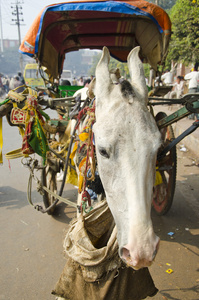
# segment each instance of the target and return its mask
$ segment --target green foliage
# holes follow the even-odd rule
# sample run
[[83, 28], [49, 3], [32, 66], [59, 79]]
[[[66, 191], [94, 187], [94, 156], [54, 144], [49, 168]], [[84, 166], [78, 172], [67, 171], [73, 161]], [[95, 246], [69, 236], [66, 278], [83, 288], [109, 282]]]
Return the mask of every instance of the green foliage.
[[109, 70], [117, 68], [120, 70], [121, 77], [122, 75], [125, 79], [129, 78], [129, 72], [128, 68], [127, 63], [124, 63], [120, 62], [113, 58], [111, 58], [110, 61], [109, 68], [111, 69]]
[[150, 72], [150, 65], [148, 64], [143, 64], [145, 77], [149, 78]]
[[[118, 68], [120, 71], [121, 76], [125, 77], [123, 78], [127, 78], [129, 77], [129, 73], [128, 68], [126, 63], [122, 63], [115, 59], [111, 57], [109, 65], [109, 69], [111, 70], [112, 69]], [[93, 75], [95, 74], [95, 70], [98, 62], [99, 62], [101, 55], [101, 53], [100, 53], [93, 57], [93, 63], [91, 68], [89, 69], [88, 73], [89, 75]]]
[[181, 62], [187, 65], [192, 62], [195, 62], [199, 60], [199, 25], [198, 21], [199, 11], [199, 0], [177, 0], [176, 5], [172, 8], [170, 17], [172, 22], [172, 32], [173, 32], [168, 54], [167, 61], [168, 62], [172, 60], [176, 61]]
[[[109, 65], [109, 70], [117, 68], [120, 70], [121, 77], [122, 75], [125, 79], [129, 79], [129, 77], [130, 77], [128, 68], [127, 63], [122, 63], [111, 57]], [[94, 55], [92, 67], [89, 70], [89, 75], [93, 75], [95, 74], [95, 70], [98, 62], [99, 62], [101, 55], [101, 53], [100, 53], [95, 56]], [[145, 77], [149, 78], [150, 69], [150, 65], [148, 64], [143, 64], [144, 68]]]
[[95, 71], [97, 64], [100, 59], [101, 55], [101, 53], [98, 54], [93, 57], [93, 62], [91, 67], [88, 71], [88, 75], [95, 75]]

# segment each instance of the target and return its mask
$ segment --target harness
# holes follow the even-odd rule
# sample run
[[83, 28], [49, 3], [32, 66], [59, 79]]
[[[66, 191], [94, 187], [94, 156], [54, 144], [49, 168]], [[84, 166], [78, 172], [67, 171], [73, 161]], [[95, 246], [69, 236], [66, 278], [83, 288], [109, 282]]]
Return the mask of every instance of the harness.
[[[95, 122], [95, 102], [93, 102], [92, 106], [83, 108], [78, 114], [75, 128], [77, 131], [83, 118], [85, 123], [83, 129], [79, 134], [76, 141], [72, 152], [69, 158], [73, 159], [76, 155], [76, 162], [79, 172], [78, 193], [82, 193], [82, 197], [81, 204], [79, 210], [87, 213], [92, 210], [91, 201], [91, 197], [89, 193], [86, 189], [88, 181], [92, 181], [95, 179], [96, 163], [95, 156], [94, 135], [92, 129], [93, 125]], [[90, 209], [86, 210], [87, 203], [88, 203]]]
[[[94, 135], [92, 129], [93, 125], [95, 122], [95, 104], [93, 100], [91, 106], [87, 106], [80, 110], [78, 114], [75, 116], [76, 122], [75, 126], [71, 135], [69, 145], [66, 154], [64, 169], [64, 175], [60, 189], [58, 195], [46, 187], [42, 185], [40, 181], [34, 174], [34, 170], [42, 167], [35, 165], [34, 160], [31, 159], [27, 161], [27, 163], [22, 162], [25, 166], [29, 168], [30, 172], [30, 178], [28, 186], [28, 199], [30, 204], [36, 209], [44, 213], [50, 210], [56, 205], [59, 200], [69, 205], [78, 209], [81, 213], [85, 212], [86, 213], [90, 212], [93, 208], [91, 204], [91, 193], [97, 192], [97, 194], [102, 194], [104, 190], [103, 189], [101, 181], [97, 172], [96, 171], [96, 163], [95, 154]], [[72, 179], [71, 183], [75, 185], [76, 178], [74, 174], [75, 172], [73, 169], [69, 168], [70, 162], [75, 156], [76, 164], [79, 170], [78, 191], [82, 196], [80, 206], [66, 198], [61, 197], [65, 183], [65, 182], [69, 182], [68, 179], [71, 179], [71, 172], [73, 172]], [[42, 195], [46, 191], [50, 195], [56, 199], [47, 209], [43, 209], [43, 207], [39, 205], [33, 205], [31, 198], [31, 182], [32, 178], [36, 181], [38, 193], [39, 191]], [[80, 133], [77, 133], [80, 127], [81, 123], [83, 123], [83, 128]], [[49, 146], [51, 152], [53, 152], [51, 146]]]
[[[28, 186], [28, 201], [36, 209], [44, 213], [48, 211], [55, 206], [58, 201], [60, 200], [74, 207], [78, 208], [80, 212], [84, 212], [86, 213], [92, 210], [91, 199], [94, 199], [93, 196], [97, 198], [97, 194], [101, 194], [104, 192], [99, 175], [96, 171], [96, 163], [95, 154], [94, 135], [92, 129], [95, 122], [95, 98], [88, 104], [89, 100], [85, 101], [82, 110], [79, 102], [78, 111], [73, 111], [73, 118], [77, 120], [70, 138], [62, 150], [65, 154], [63, 160], [63, 155], [53, 149], [53, 144], [47, 143], [47, 139], [43, 128], [44, 123], [43, 116], [48, 122], [49, 116], [39, 109], [37, 101], [37, 94], [31, 89], [27, 89], [22, 93], [17, 93], [14, 91], [10, 91], [7, 99], [1, 105], [11, 101], [13, 107], [11, 112], [13, 125], [14, 124], [18, 126], [23, 140], [23, 147], [7, 153], [6, 158], [10, 159], [20, 157], [26, 157], [26, 162], [23, 158], [22, 164], [30, 170], [30, 176]], [[35, 175], [35, 170], [43, 169], [45, 165], [46, 154], [49, 149], [52, 155], [53, 154], [64, 161], [64, 177], [58, 194], [55, 193], [47, 187], [42, 185], [41, 181]], [[42, 194], [47, 193], [56, 199], [47, 209], [43, 209], [40, 205], [33, 205], [31, 198], [31, 184], [33, 178], [37, 185], [37, 190]], [[78, 186], [78, 191], [82, 196], [81, 205], [79, 206], [68, 199], [61, 197], [65, 183], [65, 181]], [[28, 155], [35, 152], [43, 158], [43, 166], [40, 166], [36, 159], [33, 159]], [[79, 170], [79, 179], [78, 181], [74, 166], [70, 161], [73, 161], [74, 156]], [[1, 137], [2, 125], [0, 121], [0, 164], [1, 162], [2, 147], [3, 141]], [[83, 129], [78, 133], [82, 125], [83, 123]], [[30, 134], [33, 139], [30, 139]]]

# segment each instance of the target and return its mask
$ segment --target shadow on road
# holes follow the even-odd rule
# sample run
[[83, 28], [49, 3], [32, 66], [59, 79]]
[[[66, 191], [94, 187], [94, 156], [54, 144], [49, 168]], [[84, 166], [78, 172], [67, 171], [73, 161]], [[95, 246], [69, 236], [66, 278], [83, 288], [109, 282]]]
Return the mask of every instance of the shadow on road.
[[[2, 186], [4, 187], [0, 187], [0, 208], [4, 207], [10, 210], [20, 209], [27, 205], [30, 205], [30, 209], [34, 210], [34, 209], [29, 203], [27, 197], [27, 193], [16, 189], [9, 186]], [[51, 217], [55, 219], [56, 221], [68, 224], [75, 216], [77, 210], [73, 207], [71, 207], [66, 204], [62, 202], [58, 202], [58, 203], [55, 208], [53, 215], [49, 215], [49, 219]], [[42, 196], [35, 190], [33, 190], [31, 194], [31, 198], [34, 205], [38, 204], [40, 205], [45, 209], [44, 205], [42, 201]], [[77, 191], [74, 189], [68, 189], [63, 193], [63, 197], [69, 198], [72, 202], [76, 203], [77, 195]], [[38, 214], [43, 214], [40, 212], [38, 212]]]
[[[198, 199], [199, 191], [199, 174], [193, 174], [195, 169], [192, 168], [189, 174], [186, 174], [187, 170], [182, 168], [178, 179], [176, 183], [176, 189], [172, 207], [168, 213], [164, 216], [157, 216], [154, 210], [152, 210], [152, 219], [155, 232], [160, 238], [160, 248], [154, 263], [150, 269], [153, 278], [159, 291], [158, 295], [154, 297], [154, 300], [158, 300], [162, 299], [167, 300], [179, 300], [198, 299], [199, 288], [198, 281], [199, 270], [197, 263], [199, 260], [199, 252], [198, 248], [199, 242], [199, 197]], [[173, 237], [168, 234], [173, 232]], [[171, 268], [171, 273], [166, 272]], [[198, 173], [197, 168], [195, 173]]]
[[[185, 179], [176, 181], [176, 189], [172, 206], [170, 210], [166, 215], [162, 216], [157, 216], [154, 210], [152, 208], [152, 218], [154, 226], [154, 229], [161, 240], [180, 243], [182, 245], [187, 248], [187, 244], [192, 245], [198, 247], [199, 243], [199, 225], [198, 221], [199, 215], [199, 203], [198, 199], [199, 191], [199, 174], [189, 174], [191, 175], [181, 176]], [[169, 231], [174, 233], [173, 237], [168, 235]], [[197, 256], [199, 255], [195, 253]]]
[[[18, 208], [19, 209], [25, 206], [26, 205], [28, 205], [27, 197], [27, 193], [16, 189], [9, 186], [2, 186], [4, 187], [0, 187], [0, 207], [6, 207], [9, 209], [14, 209]], [[36, 191], [33, 191], [32, 196], [33, 200], [35, 198], [38, 198], [38, 194]]]
[[[60, 201], [56, 206], [54, 212], [52, 216], [55, 220], [64, 223], [69, 223], [72, 219], [76, 217], [76, 208], [73, 207], [68, 205], [63, 202]], [[76, 189], [72, 188], [69, 187], [71, 186], [66, 185], [66, 190], [63, 191], [62, 197], [66, 198], [75, 203], [77, 202], [77, 195], [78, 193]]]
[[[179, 291], [179, 289], [166, 289], [167, 290], [162, 290], [159, 292], [163, 297], [163, 299], [176, 300], [182, 300], [181, 298], [177, 297], [178, 298], [171, 296], [170, 292], [171, 293], [172, 292]], [[189, 288], [180, 288], [181, 291], [183, 292], [187, 292], [191, 291], [197, 293], [199, 293], [199, 285], [195, 285]]]

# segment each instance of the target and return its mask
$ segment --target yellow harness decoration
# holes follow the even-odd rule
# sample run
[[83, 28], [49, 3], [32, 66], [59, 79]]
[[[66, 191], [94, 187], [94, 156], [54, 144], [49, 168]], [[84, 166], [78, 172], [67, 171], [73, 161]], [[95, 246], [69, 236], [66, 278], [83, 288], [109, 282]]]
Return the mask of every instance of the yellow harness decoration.
[[158, 167], [156, 167], [156, 172], [155, 185], [153, 186], [157, 186], [163, 183], [162, 177], [160, 172], [158, 171]]
[[[67, 173], [66, 182], [67, 183], [74, 185], [74, 186], [78, 186], [78, 178], [77, 174], [75, 170], [71, 168], [69, 168]], [[75, 166], [74, 165], [74, 164], [71, 160], [71, 165]]]
[[[91, 176], [90, 180], [95, 177], [95, 163], [93, 155], [94, 155], [93, 150], [91, 146], [92, 142], [92, 126], [95, 120], [95, 113], [94, 113], [92, 108], [89, 109], [92, 111], [87, 110], [88, 120], [87, 118], [86, 123], [82, 131], [78, 136], [79, 140], [75, 142], [73, 150], [70, 156], [71, 159], [73, 159], [76, 153], [77, 155], [77, 159], [79, 171], [78, 190], [80, 194], [83, 190], [87, 178], [88, 164], [91, 171], [92, 176]], [[90, 157], [91, 159], [93, 161], [90, 161]]]

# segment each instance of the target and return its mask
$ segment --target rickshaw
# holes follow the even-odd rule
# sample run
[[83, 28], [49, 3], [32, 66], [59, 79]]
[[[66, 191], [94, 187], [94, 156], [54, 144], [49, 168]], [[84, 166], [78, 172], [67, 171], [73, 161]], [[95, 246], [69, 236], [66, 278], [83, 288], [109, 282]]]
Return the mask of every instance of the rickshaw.
[[[36, 92], [27, 87], [21, 96], [14, 93], [9, 93], [6, 101], [0, 104], [0, 116], [6, 115], [9, 123], [13, 125], [10, 119], [10, 113], [14, 103], [20, 108], [24, 107], [28, 95], [33, 94], [37, 99], [38, 103], [43, 109], [48, 108], [66, 113], [67, 109], [72, 110], [72, 116], [79, 116], [83, 111], [94, 99], [88, 99], [83, 103], [72, 95], [64, 94], [63, 89], [57, 85], [62, 72], [65, 54], [82, 49], [102, 49], [104, 45], [108, 47], [112, 56], [122, 62], [126, 62], [128, 53], [136, 46], [140, 46], [140, 57], [143, 63], [149, 63], [152, 69], [157, 70], [157, 65], [164, 63], [167, 54], [171, 32], [171, 22], [166, 12], [159, 7], [146, 1], [128, 0], [115, 1], [87, 0], [88, 1], [69, 2], [50, 5], [44, 8], [35, 20], [25, 37], [20, 47], [20, 52], [35, 58], [40, 67], [46, 67], [49, 78], [48, 86], [45, 90], [48, 96], [43, 96], [41, 88]], [[74, 202], [62, 197], [65, 183], [68, 173], [75, 172], [75, 168], [70, 159], [71, 151], [75, 136], [75, 130], [73, 131], [69, 140], [64, 140], [66, 144], [60, 144], [68, 123], [69, 118], [61, 120], [50, 120], [46, 117], [45, 133], [48, 149], [45, 159], [45, 164], [39, 163], [37, 159], [32, 159], [31, 156], [22, 161], [30, 170], [30, 177], [28, 185], [30, 203], [38, 210], [44, 213], [53, 214], [57, 201], [62, 201], [77, 208]], [[179, 99], [168, 99], [158, 96], [149, 97], [148, 106], [152, 113], [154, 105], [163, 105], [182, 104], [181, 108], [168, 116], [164, 113], [159, 113], [155, 117], [159, 128], [162, 134], [164, 143], [158, 154], [156, 172], [156, 183], [154, 190], [153, 207], [158, 215], [166, 214], [171, 207], [174, 195], [176, 176], [176, 144], [193, 131], [199, 126], [198, 120], [183, 133], [175, 139], [171, 124], [185, 117], [194, 112], [199, 112], [199, 94], [188, 94]], [[37, 181], [38, 190], [42, 195], [45, 208], [40, 205], [33, 205], [30, 198], [32, 177]], [[57, 174], [62, 168], [64, 172], [63, 180], [60, 188], [57, 193]], [[41, 180], [34, 175], [34, 171], [41, 168]]]

